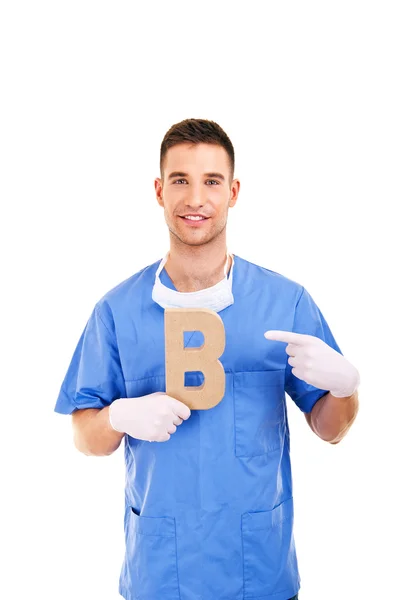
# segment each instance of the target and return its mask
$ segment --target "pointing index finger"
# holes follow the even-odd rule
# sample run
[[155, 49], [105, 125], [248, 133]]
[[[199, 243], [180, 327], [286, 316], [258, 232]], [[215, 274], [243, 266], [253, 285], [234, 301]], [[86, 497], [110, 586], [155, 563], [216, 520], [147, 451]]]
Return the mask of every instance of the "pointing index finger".
[[304, 334], [300, 334], [289, 331], [273, 330], [269, 330], [264, 333], [265, 338], [278, 341], [295, 344], [299, 345], [303, 343], [306, 336]]

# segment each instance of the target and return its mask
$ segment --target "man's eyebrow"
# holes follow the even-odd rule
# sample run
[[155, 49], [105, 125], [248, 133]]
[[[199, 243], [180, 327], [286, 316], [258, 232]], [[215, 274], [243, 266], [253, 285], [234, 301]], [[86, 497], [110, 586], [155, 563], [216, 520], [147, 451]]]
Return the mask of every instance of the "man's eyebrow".
[[[209, 178], [217, 178], [223, 181], [225, 181], [225, 177], [220, 173], [216, 172], [211, 172], [209, 173], [205, 173], [205, 176]], [[174, 171], [174, 172], [169, 173], [168, 180], [177, 177], [186, 177], [189, 175], [188, 174], [184, 172]]]
[[212, 172], [210, 173], [206, 173], [205, 175], [210, 178], [217, 178], [223, 181], [225, 180], [224, 176], [220, 173], [216, 172]]
[[175, 177], [185, 177], [189, 174], [182, 172], [174, 171], [169, 174], [168, 179], [171, 179]]

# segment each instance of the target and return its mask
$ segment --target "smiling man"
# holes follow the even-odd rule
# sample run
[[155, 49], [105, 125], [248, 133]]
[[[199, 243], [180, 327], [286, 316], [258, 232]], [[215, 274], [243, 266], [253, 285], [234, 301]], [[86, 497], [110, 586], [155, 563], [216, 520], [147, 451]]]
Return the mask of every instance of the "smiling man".
[[[337, 444], [348, 431], [358, 412], [359, 371], [343, 356], [318, 306], [303, 286], [275, 272], [227, 252], [226, 240], [227, 213], [237, 202], [241, 182], [234, 177], [234, 148], [227, 134], [212, 120], [188, 119], [172, 126], [163, 139], [160, 155], [160, 177], [155, 179], [155, 193], [170, 232], [170, 248], [164, 259], [146, 267], [107, 293], [95, 306], [78, 343], [60, 391], [55, 411], [72, 415], [76, 448], [88, 455], [109, 455], [117, 449], [124, 437], [126, 466], [125, 519], [126, 552], [120, 579], [119, 593], [127, 600], [286, 600], [297, 598], [300, 582], [293, 531], [294, 511], [290, 457], [290, 439], [286, 407], [286, 393], [303, 412], [312, 431], [328, 443]], [[221, 360], [225, 373], [225, 393], [222, 401], [209, 410], [191, 410], [182, 402], [165, 394], [164, 309], [169, 307], [213, 309], [223, 320], [227, 342]], [[203, 344], [199, 331], [185, 333], [185, 346], [194, 348]], [[190, 372], [184, 376], [187, 387], [201, 385], [201, 373]]]

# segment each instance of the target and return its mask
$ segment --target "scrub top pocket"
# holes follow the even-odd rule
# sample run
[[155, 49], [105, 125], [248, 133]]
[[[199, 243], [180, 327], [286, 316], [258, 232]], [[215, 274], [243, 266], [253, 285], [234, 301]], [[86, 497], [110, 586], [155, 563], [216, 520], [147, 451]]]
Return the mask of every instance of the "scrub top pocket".
[[286, 429], [284, 378], [285, 374], [284, 370], [274, 370], [272, 371], [250, 371], [234, 373], [234, 409], [235, 431], [235, 453], [237, 457], [249, 457], [262, 455], [278, 450], [283, 446]]
[[299, 579], [293, 532], [293, 501], [291, 497], [272, 510], [257, 512], [247, 512], [242, 515], [242, 532], [244, 571], [244, 599], [273, 597], [278, 594], [286, 592], [288, 598], [293, 589], [297, 588]]
[[127, 525], [126, 556], [127, 578], [132, 599], [137, 600], [153, 600], [160, 597], [166, 600], [177, 600], [179, 596], [179, 590], [177, 569], [176, 534], [175, 519], [171, 517], [143, 517], [138, 515], [131, 509]]

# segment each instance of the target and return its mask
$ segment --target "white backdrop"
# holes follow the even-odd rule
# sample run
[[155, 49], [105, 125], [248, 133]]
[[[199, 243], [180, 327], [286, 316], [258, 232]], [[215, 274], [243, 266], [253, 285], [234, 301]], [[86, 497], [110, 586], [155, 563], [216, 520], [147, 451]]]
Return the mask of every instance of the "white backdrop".
[[300, 600], [338, 600], [399, 598], [397, 571], [398, 507], [397, 394], [397, 221], [392, 214], [399, 201], [398, 20], [395, 2], [378, 1], [228, 2], [114, 2], [75, 0], [64, 2], [8, 0], [0, 8], [0, 94], [2, 294], [2, 481], [0, 598], [15, 599], [116, 600], [119, 573], [123, 557], [123, 450], [104, 458], [86, 457], [73, 448], [70, 418], [52, 412], [59, 389], [84, 324], [98, 299], [116, 284], [164, 255], [168, 246], [168, 232], [153, 189], [162, 137], [173, 123], [189, 117], [214, 119], [225, 129], [235, 146], [241, 189], [237, 206], [229, 212], [228, 247], [239, 256], [278, 272], [304, 285], [319, 305], [345, 355], [359, 368], [363, 380], [359, 392], [361, 410], [346, 440], [333, 447], [313, 435], [299, 409], [289, 400], [296, 519], [295, 532], [302, 582]]

